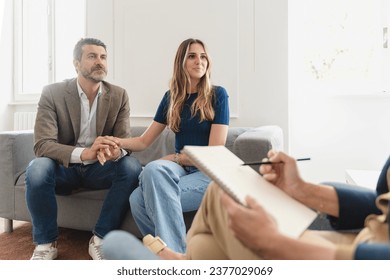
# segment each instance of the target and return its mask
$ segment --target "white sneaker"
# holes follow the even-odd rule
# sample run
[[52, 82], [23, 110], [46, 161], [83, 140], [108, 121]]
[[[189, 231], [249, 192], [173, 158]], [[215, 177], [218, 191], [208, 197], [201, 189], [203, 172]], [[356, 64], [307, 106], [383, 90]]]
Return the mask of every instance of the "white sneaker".
[[42, 245], [37, 245], [30, 260], [52, 260], [56, 259], [58, 255], [57, 243], [56, 241], [51, 243]]
[[95, 236], [92, 236], [89, 242], [89, 254], [93, 260], [104, 260], [104, 258], [101, 247], [102, 245], [102, 243], [100, 242], [95, 242], [95, 238], [99, 238], [94, 235]]

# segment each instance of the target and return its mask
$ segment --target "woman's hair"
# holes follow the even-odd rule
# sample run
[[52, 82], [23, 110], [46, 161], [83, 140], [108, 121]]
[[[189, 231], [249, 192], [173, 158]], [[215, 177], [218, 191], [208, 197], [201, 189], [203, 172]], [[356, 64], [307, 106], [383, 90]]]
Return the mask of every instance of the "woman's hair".
[[185, 64], [187, 59], [190, 46], [195, 43], [202, 45], [205, 51], [208, 63], [206, 71], [204, 75], [200, 80], [197, 86], [198, 95], [191, 108], [191, 114], [193, 118], [199, 112], [201, 122], [207, 120], [213, 120], [215, 113], [213, 107], [213, 99], [214, 91], [210, 79], [211, 60], [207, 52], [205, 44], [201, 40], [189, 38], [181, 43], [177, 51], [174, 63], [173, 75], [170, 84], [170, 101], [167, 116], [167, 123], [169, 128], [174, 132], [178, 132], [179, 130], [181, 119], [180, 113], [181, 114], [187, 95], [187, 89], [191, 87], [191, 82], [189, 74], [185, 68]]

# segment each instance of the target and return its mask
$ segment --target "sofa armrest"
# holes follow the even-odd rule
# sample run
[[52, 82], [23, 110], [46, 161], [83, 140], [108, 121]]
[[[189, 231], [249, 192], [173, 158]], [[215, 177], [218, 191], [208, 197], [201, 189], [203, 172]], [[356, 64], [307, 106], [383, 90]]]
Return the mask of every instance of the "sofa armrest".
[[33, 130], [27, 130], [25, 131], [8, 131], [0, 132], [0, 155], [1, 153], [0, 162], [0, 217], [10, 218], [11, 213], [10, 211], [14, 209], [14, 187], [16, 182], [19, 177], [25, 170], [29, 162], [35, 157], [33, 151]]
[[[283, 137], [283, 133], [282, 129], [278, 126], [274, 125], [268, 126], [262, 126], [250, 129], [238, 136], [234, 143], [233, 148], [233, 152], [245, 162], [253, 162], [260, 161], [267, 156], [268, 151], [271, 149], [280, 150], [284, 150]], [[251, 166], [256, 170], [258, 170], [258, 165]]]

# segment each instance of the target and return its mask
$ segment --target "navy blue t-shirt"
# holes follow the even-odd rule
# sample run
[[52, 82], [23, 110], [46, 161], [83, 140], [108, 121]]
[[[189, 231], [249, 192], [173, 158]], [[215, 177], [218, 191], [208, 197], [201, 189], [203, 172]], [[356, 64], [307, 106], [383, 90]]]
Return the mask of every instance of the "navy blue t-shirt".
[[[228, 95], [225, 89], [220, 86], [215, 86], [214, 89], [213, 106], [215, 113], [214, 120], [200, 122], [199, 114], [198, 113], [193, 117], [191, 117], [191, 106], [199, 94], [197, 93], [188, 94], [188, 97], [183, 107], [183, 111], [181, 113], [181, 121], [179, 129], [179, 132], [175, 133], [175, 151], [180, 152], [185, 145], [207, 146], [209, 142], [209, 137], [212, 124], [222, 124], [229, 125], [229, 110]], [[154, 118], [154, 121], [167, 125], [167, 113], [170, 101], [169, 97], [170, 91], [167, 91], [161, 101]]]

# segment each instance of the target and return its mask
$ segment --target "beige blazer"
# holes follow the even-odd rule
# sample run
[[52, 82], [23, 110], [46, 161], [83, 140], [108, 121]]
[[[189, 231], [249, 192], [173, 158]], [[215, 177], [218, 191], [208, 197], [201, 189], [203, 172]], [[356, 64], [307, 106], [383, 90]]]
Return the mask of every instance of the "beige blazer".
[[[67, 167], [69, 166], [72, 151], [74, 150], [80, 132], [81, 110], [81, 106], [80, 99], [77, 88], [77, 79], [75, 78], [63, 82], [51, 84], [44, 87], [40, 98], [34, 130], [34, 152], [37, 157], [48, 157], [53, 159]], [[96, 130], [98, 136], [112, 135], [118, 137], [130, 137], [130, 108], [128, 95], [125, 89], [119, 87], [103, 81], [102, 94], [99, 98], [97, 107]]]

